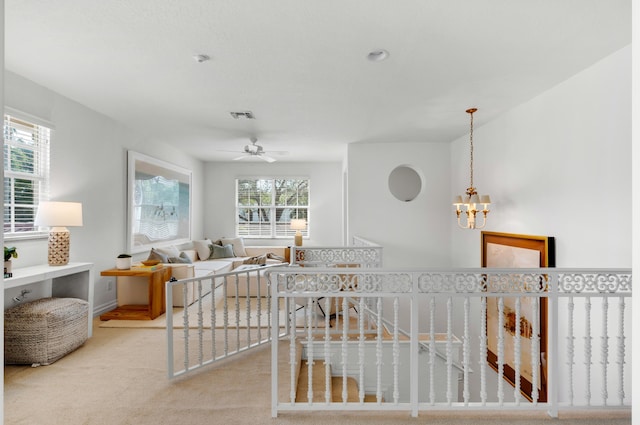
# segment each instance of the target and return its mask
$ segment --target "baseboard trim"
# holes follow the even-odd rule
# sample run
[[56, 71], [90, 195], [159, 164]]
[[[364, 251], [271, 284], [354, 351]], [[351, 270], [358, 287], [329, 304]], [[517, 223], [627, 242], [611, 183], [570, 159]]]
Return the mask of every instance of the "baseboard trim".
[[102, 314], [117, 308], [117, 302], [118, 301], [114, 300], [107, 303], [98, 306], [94, 306], [93, 315], [93, 317], [96, 317]]

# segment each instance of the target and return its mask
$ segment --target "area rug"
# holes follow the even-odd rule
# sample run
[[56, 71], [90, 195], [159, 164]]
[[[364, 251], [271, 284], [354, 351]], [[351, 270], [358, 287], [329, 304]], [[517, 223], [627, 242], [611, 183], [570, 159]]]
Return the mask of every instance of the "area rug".
[[[253, 297], [242, 299], [236, 305], [236, 299], [232, 297], [225, 298], [220, 296], [215, 296], [215, 328], [223, 330], [226, 316], [228, 320], [227, 328], [268, 328], [270, 324], [268, 300], [264, 298], [260, 299]], [[99, 323], [101, 328], [133, 328], [166, 329], [167, 325], [166, 313], [154, 319], [150, 320], [111, 320]], [[212, 297], [209, 293], [202, 299], [202, 327], [207, 330], [212, 328]], [[198, 304], [196, 302], [187, 308], [188, 328], [198, 329], [200, 317]], [[184, 308], [174, 307], [172, 312], [173, 324], [174, 329], [184, 328]], [[280, 327], [284, 326], [287, 314], [284, 310], [284, 300], [281, 300], [279, 312], [279, 321]], [[296, 312], [296, 327], [302, 326], [305, 320], [304, 308]], [[317, 327], [324, 327], [324, 321], [320, 318], [317, 322]], [[249, 314], [247, 321], [247, 310]]]

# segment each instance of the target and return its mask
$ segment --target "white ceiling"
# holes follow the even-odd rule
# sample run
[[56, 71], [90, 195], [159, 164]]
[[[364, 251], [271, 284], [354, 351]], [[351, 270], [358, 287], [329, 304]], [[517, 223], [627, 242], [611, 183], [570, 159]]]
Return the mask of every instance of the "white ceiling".
[[[289, 156], [273, 156], [282, 161], [320, 161], [341, 159], [347, 143], [368, 142], [449, 142], [468, 132], [467, 107], [479, 108], [474, 116], [476, 127], [546, 90], [631, 42], [631, 0], [157, 0], [5, 0], [5, 58], [6, 68], [119, 121], [154, 139], [173, 143], [204, 161], [225, 161], [236, 157], [253, 134], [266, 151], [289, 151]], [[367, 52], [382, 48], [391, 53], [384, 62], [367, 61]], [[256, 120], [234, 120], [228, 112], [252, 110]], [[212, 60], [198, 64], [192, 57], [197, 54], [208, 54]]]

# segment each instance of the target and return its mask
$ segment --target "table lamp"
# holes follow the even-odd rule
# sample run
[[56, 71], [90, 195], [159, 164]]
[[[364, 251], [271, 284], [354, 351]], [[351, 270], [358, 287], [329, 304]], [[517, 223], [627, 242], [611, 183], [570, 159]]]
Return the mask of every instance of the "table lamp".
[[83, 226], [82, 211], [82, 204], [75, 202], [40, 202], [38, 208], [35, 220], [35, 225], [41, 226], [50, 227], [50, 231], [48, 241], [48, 264], [51, 266], [59, 266], [67, 264], [69, 260], [70, 234], [67, 226]]
[[304, 219], [291, 219], [291, 222], [290, 227], [292, 230], [296, 230], [295, 239], [294, 237], [295, 245], [296, 246], [302, 246], [302, 235], [300, 231], [306, 229], [306, 220]]

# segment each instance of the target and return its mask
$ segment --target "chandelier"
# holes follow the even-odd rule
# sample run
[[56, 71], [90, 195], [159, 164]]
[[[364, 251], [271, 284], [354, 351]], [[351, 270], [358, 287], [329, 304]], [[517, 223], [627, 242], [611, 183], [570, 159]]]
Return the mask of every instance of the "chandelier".
[[[456, 208], [456, 213], [458, 225], [462, 228], [473, 229], [480, 229], [485, 227], [487, 215], [489, 212], [488, 207], [491, 202], [489, 195], [479, 196], [476, 189], [473, 184], [473, 113], [477, 111], [477, 108], [471, 108], [465, 111], [470, 114], [470, 185], [466, 190], [466, 194], [463, 201], [463, 196], [455, 196], [453, 204]], [[478, 225], [476, 221], [477, 212], [482, 212], [482, 224]], [[463, 211], [466, 216], [466, 223], [461, 222], [461, 217]], [[478, 210], [480, 204], [484, 205], [482, 211]]]

